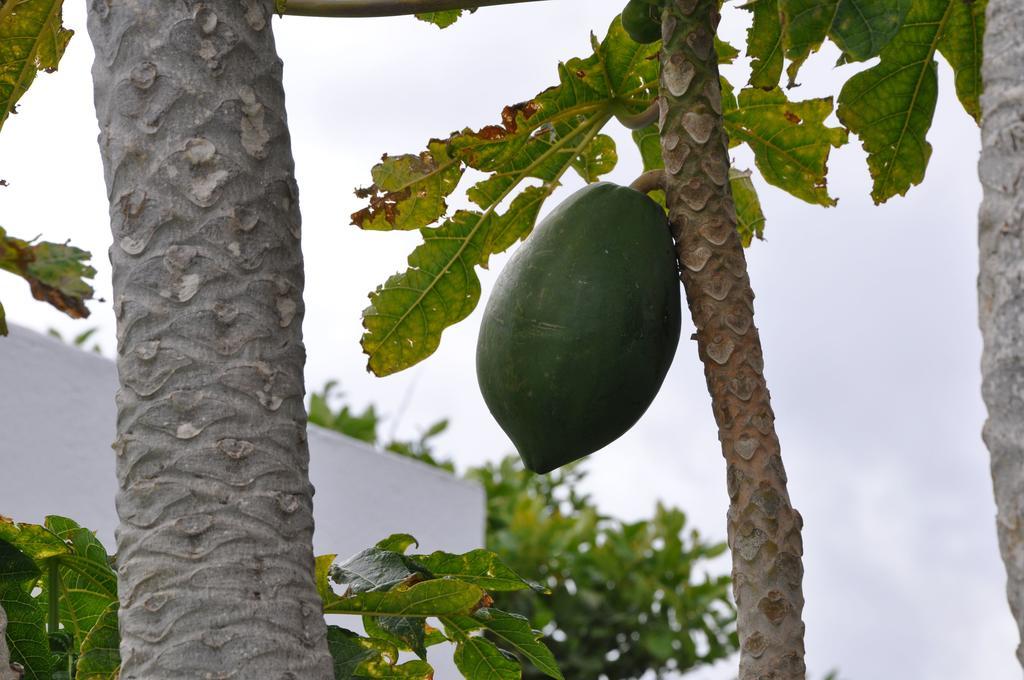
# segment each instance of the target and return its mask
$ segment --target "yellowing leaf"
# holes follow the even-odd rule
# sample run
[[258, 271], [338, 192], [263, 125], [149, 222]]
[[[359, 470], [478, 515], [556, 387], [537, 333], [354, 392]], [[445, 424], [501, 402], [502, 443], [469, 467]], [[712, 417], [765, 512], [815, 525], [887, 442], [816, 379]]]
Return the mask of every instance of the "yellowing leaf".
[[6, 0], [0, 7], [0, 128], [14, 110], [17, 103], [32, 83], [38, 70], [55, 71], [73, 32], [62, 27], [62, 0]]

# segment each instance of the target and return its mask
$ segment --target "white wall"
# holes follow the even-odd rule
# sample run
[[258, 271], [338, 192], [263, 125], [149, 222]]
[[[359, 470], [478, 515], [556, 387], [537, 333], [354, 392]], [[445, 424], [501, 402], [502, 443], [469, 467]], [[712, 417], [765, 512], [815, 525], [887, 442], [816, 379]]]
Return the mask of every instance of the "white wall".
[[[113, 361], [66, 345], [56, 339], [13, 325], [7, 338], [0, 338], [0, 514], [22, 522], [41, 523], [47, 514], [65, 515], [94, 530], [112, 553], [116, 526], [114, 456], [116, 370]], [[419, 538], [421, 552], [439, 550], [462, 552], [482, 546], [484, 527], [484, 495], [481, 487], [436, 468], [375, 448], [345, 436], [312, 425], [309, 435], [311, 479], [317, 490], [314, 507], [316, 553], [352, 554], [393, 533], [409, 533]], [[432, 651], [430, 661], [435, 664], [438, 680], [457, 676], [449, 661], [434, 658], [448, 655]], [[356, 627], [352, 621], [339, 621], [340, 625]]]

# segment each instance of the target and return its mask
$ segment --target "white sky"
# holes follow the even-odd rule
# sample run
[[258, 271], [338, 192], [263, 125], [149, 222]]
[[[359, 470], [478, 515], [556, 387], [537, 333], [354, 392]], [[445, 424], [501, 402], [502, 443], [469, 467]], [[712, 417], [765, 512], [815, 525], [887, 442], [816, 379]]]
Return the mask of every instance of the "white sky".
[[[976, 327], [977, 129], [955, 101], [948, 67], [940, 67], [940, 100], [930, 140], [936, 147], [924, 185], [883, 207], [872, 206], [863, 154], [856, 141], [832, 155], [830, 186], [842, 202], [832, 210], [812, 207], [759, 182], [770, 240], [753, 245], [749, 257], [766, 362], [794, 503], [805, 518], [807, 650], [813, 678], [836, 666], [847, 680], [1019, 679], [1013, 625], [1003, 598], [1004, 577], [997, 555], [987, 456], [979, 435], [984, 413], [979, 392], [980, 337]], [[588, 30], [602, 34], [624, 0], [557, 0], [483, 10], [445, 32], [408, 18], [344, 21], [289, 18], [277, 23], [304, 216], [307, 286], [308, 387], [315, 389], [337, 377], [357, 405], [373, 401], [393, 415], [408, 401], [398, 431], [409, 434], [445, 416], [454, 422], [441, 447], [463, 465], [497, 458], [512, 447], [490, 418], [477, 390], [472, 360], [480, 311], [445, 334], [440, 351], [420, 366], [385, 380], [367, 375], [358, 344], [365, 294], [398, 269], [418, 239], [415, 234], [360, 233], [346, 216], [362, 207], [350, 190], [369, 183], [369, 169], [382, 153], [419, 152], [430, 137], [495, 122], [503, 105], [526, 99], [555, 82], [556, 61], [589, 53]], [[11, 186], [2, 190], [2, 225], [15, 235], [73, 241], [95, 253], [100, 295], [109, 298], [108, 225], [89, 75], [92, 57], [80, 1], [67, 7], [67, 24], [78, 31], [57, 74], [42, 74], [0, 136], [0, 174]], [[684, 340], [660, 396], [635, 429], [592, 459], [588, 486], [605, 511], [631, 520], [649, 515], [656, 500], [681, 506], [708, 537], [725, 537], [724, 468], [695, 347]], [[111, 307], [95, 302], [90, 321], [74, 323], [31, 299], [22, 281], [0, 275], [0, 295], [11, 321], [42, 330], [53, 326], [69, 334], [96, 324], [108, 353], [114, 346]], [[830, 94], [855, 66], [832, 71], [836, 53], [827, 50], [807, 63], [795, 98]], [[610, 178], [626, 184], [639, 174], [639, 157], [625, 133], [615, 130], [622, 161]], [[729, 11], [722, 30], [736, 38], [746, 24], [741, 12]], [[506, 257], [496, 257], [483, 277], [484, 296]], [[688, 677], [730, 678], [730, 665]], [[548, 207], [581, 184], [573, 176]]]

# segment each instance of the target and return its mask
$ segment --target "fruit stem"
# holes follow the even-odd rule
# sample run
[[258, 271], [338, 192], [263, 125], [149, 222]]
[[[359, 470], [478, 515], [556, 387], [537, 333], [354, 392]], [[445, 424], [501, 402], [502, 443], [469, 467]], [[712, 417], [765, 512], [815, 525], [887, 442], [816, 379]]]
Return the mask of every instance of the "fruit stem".
[[658, 190], [665, 191], [665, 175], [664, 170], [658, 170], [651, 170], [644, 173], [638, 177], [630, 184], [630, 188], [647, 194]]
[[616, 113], [616, 119], [625, 127], [631, 130], [639, 130], [647, 127], [657, 122], [659, 117], [659, 105], [656, 100], [652, 105], [642, 112], [635, 114], [621, 113]]

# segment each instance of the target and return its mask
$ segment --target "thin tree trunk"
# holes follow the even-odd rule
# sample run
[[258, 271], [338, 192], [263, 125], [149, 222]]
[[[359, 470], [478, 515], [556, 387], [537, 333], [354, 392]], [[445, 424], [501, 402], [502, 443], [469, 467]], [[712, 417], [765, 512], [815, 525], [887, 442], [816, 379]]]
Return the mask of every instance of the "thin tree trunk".
[[733, 557], [733, 588], [738, 610], [737, 624], [741, 648], [739, 680], [797, 680], [805, 677], [802, 577], [801, 517], [791, 506], [763, 368], [762, 348], [753, 318], [753, 298], [728, 178], [728, 139], [723, 125], [718, 67], [713, 42], [718, 20], [718, 0], [677, 0], [666, 3], [662, 24], [664, 41], [661, 59], [661, 137], [669, 215], [676, 236], [683, 283], [696, 330], [699, 355], [702, 360], [727, 468], [727, 487], [729, 496], [728, 539]]
[[0, 605], [0, 680], [19, 680], [23, 675], [12, 667], [10, 654], [6, 639], [6, 634], [8, 619], [5, 610]]
[[121, 679], [189, 678], [333, 679], [321, 604], [313, 581], [312, 490], [308, 477], [303, 376], [305, 353], [301, 337], [303, 277], [299, 214], [282, 85], [282, 71], [271, 32], [273, 0], [90, 0], [89, 29], [97, 54], [93, 72], [100, 144], [111, 208], [114, 308], [118, 323], [118, 414], [116, 443], [120, 527], [117, 535], [122, 666]]
[[[979, 217], [980, 272], [979, 283], [979, 314], [984, 346], [982, 358], [983, 396], [989, 412], [982, 434], [991, 454], [991, 466], [997, 510], [997, 530], [1002, 557], [1008, 574], [1007, 592], [1011, 610], [1024, 639], [1024, 39], [1024, 4], [1019, 0], [988, 0], [984, 48], [982, 117], [982, 152], [979, 168], [984, 194]], [[1017, 649], [1017, 657], [1024, 666], [1024, 644]]]

